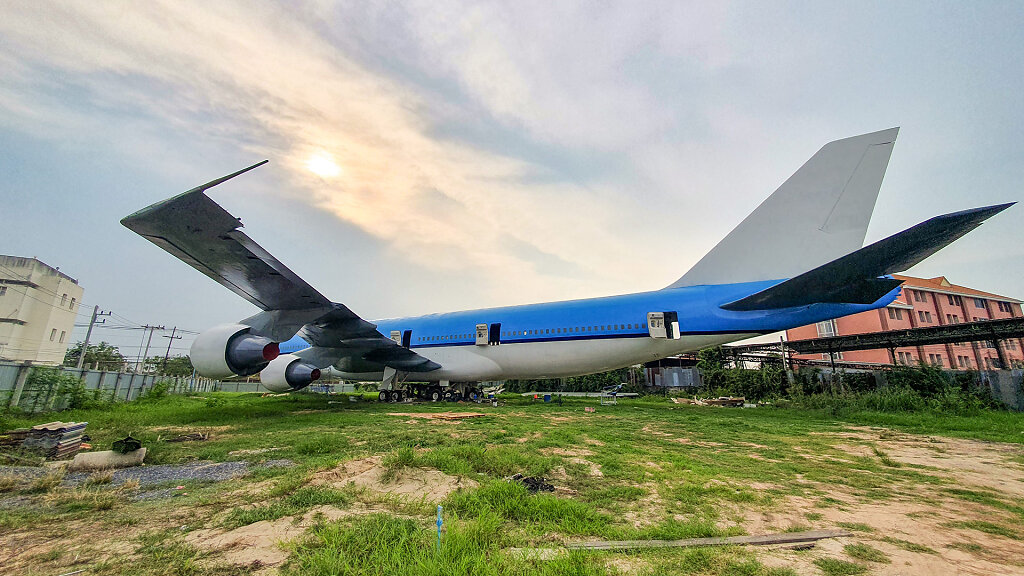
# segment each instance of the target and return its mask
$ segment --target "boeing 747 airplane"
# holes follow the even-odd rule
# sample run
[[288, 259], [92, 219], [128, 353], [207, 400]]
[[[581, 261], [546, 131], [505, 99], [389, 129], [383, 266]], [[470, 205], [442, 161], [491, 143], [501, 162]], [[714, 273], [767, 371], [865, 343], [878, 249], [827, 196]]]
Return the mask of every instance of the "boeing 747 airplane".
[[265, 163], [261, 162], [124, 217], [121, 223], [258, 307], [262, 311], [244, 320], [211, 328], [195, 339], [189, 355], [198, 373], [211, 379], [260, 374], [262, 385], [275, 392], [299, 390], [329, 372], [345, 380], [381, 381], [381, 400], [399, 400], [411, 390], [432, 400], [478, 394], [480, 381], [575, 376], [605, 371], [890, 305], [898, 296], [900, 283], [889, 275], [908, 269], [1013, 204], [1009, 203], [941, 215], [862, 248], [865, 235], [898, 130], [894, 128], [831, 142], [822, 148], [681, 278], [662, 289], [634, 294], [369, 321], [315, 290], [241, 231], [242, 223], [207, 196], [204, 191]]

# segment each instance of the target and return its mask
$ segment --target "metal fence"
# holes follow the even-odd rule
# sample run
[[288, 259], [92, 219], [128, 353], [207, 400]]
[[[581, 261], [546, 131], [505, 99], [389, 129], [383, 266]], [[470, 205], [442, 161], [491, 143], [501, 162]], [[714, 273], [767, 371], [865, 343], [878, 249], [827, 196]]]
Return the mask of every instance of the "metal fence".
[[[61, 373], [82, 380], [86, 392], [103, 398], [124, 401], [134, 401], [159, 382], [168, 382], [168, 393], [206, 392], [215, 391], [249, 392], [264, 391], [258, 382], [238, 381], [225, 382], [198, 377], [177, 377], [154, 374], [141, 374], [58, 367]], [[0, 362], [0, 407], [15, 407], [32, 412], [63, 409], [66, 400], [54, 382], [48, 382], [32, 385], [29, 376], [33, 368], [48, 368], [25, 364]]]

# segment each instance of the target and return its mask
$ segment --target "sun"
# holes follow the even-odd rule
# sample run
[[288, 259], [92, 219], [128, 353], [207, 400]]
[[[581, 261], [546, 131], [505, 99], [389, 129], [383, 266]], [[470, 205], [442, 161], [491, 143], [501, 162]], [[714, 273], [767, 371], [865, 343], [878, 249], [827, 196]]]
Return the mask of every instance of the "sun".
[[314, 174], [323, 178], [330, 178], [339, 176], [341, 169], [330, 154], [322, 150], [313, 154], [306, 162], [307, 169]]

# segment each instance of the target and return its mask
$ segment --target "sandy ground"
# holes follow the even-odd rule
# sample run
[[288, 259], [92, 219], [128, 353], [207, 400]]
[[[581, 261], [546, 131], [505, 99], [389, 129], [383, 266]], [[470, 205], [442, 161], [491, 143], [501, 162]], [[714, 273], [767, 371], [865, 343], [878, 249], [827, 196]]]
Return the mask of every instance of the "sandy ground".
[[[842, 552], [846, 544], [866, 543], [886, 553], [891, 563], [866, 562], [872, 575], [921, 575], [950, 574], [963, 575], [1024, 574], [1024, 545], [1021, 541], [976, 530], [948, 526], [952, 522], [975, 521], [993, 522], [1017, 528], [1022, 533], [1020, 518], [1010, 513], [948, 496], [940, 487], [917, 483], [911, 492], [896, 488], [893, 499], [882, 502], [861, 501], [847, 493], [822, 487], [828, 497], [841, 501], [841, 505], [822, 507], [807, 498], [789, 497], [779, 506], [767, 512], [737, 510], [741, 525], [751, 534], [768, 533], [811, 524], [816, 528], [839, 526], [843, 523], [864, 524], [873, 530], [856, 532], [854, 537], [820, 541], [811, 553], [780, 550], [757, 550], [758, 558], [767, 565], [792, 568], [799, 574], [818, 575], [822, 571], [812, 563], [815, 558], [828, 557], [852, 560]], [[855, 456], [871, 455], [875, 446], [893, 460], [911, 469], [952, 480], [948, 487], [992, 493], [997, 496], [1024, 499], [1024, 468], [1017, 459], [1024, 451], [1019, 445], [898, 434], [888, 430], [855, 428], [840, 434], [845, 441], [834, 446]], [[902, 547], [892, 539], [925, 546], [929, 551], [911, 552]], [[812, 522], [807, 517], [823, 516]]]
[[477, 483], [471, 480], [445, 474], [436, 470], [417, 468], [401, 468], [391, 480], [386, 479], [386, 470], [381, 464], [381, 457], [375, 456], [368, 458], [344, 462], [335, 468], [314, 475], [311, 485], [329, 485], [341, 489], [351, 486], [363, 488], [375, 493], [435, 503], [440, 501], [456, 490], [476, 487]]

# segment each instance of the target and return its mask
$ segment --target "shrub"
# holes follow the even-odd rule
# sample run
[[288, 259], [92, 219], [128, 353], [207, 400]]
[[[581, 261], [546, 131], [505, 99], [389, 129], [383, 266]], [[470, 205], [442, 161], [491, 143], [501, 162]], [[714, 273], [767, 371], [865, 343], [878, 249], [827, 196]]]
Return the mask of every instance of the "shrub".
[[167, 396], [172, 383], [166, 380], [161, 380], [153, 383], [151, 387], [140, 395], [138, 399], [140, 401], [154, 401], [162, 399]]

